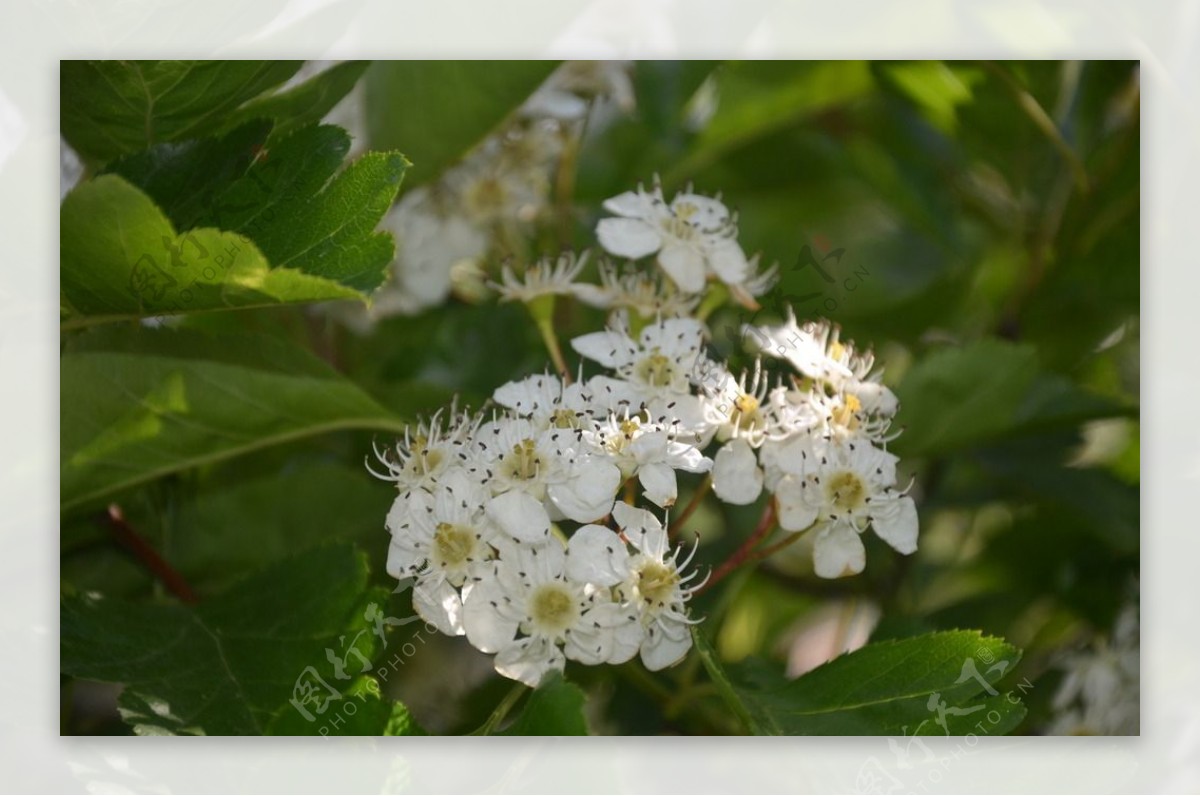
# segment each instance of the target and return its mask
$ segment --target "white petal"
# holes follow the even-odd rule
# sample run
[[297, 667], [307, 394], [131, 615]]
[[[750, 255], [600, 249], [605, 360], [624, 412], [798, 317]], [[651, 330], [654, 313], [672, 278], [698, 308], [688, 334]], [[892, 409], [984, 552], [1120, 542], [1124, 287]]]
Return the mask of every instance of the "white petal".
[[740, 284], [745, 281], [749, 268], [745, 255], [740, 245], [733, 239], [722, 237], [715, 241], [708, 249], [708, 264], [722, 281], [729, 284]]
[[389, 546], [386, 564], [386, 571], [393, 577], [399, 579], [410, 573], [418, 570], [427, 560], [427, 551], [415, 548], [406, 538], [393, 538]]
[[548, 491], [550, 498], [566, 517], [576, 522], [587, 523], [596, 521], [609, 513], [621, 482], [621, 473], [617, 466], [607, 461], [593, 460], [578, 467], [565, 483], [551, 485]]
[[567, 576], [573, 580], [605, 587], [610, 587], [623, 581], [629, 574], [629, 555], [624, 542], [609, 528], [596, 525], [587, 525], [578, 529], [569, 539], [566, 569]]
[[897, 551], [907, 555], [916, 551], [918, 535], [918, 517], [913, 500], [905, 495], [896, 499], [879, 502], [871, 511], [872, 523], [875, 533]]
[[524, 492], [518, 491], [510, 491], [490, 500], [486, 506], [486, 514], [504, 531], [517, 540], [536, 544], [543, 542], [548, 538], [550, 530], [550, 521], [547, 513], [541, 502]]
[[606, 662], [612, 664], [619, 664], [627, 662], [637, 655], [645, 639], [646, 632], [635, 611], [630, 611], [626, 617], [618, 624], [613, 629], [612, 649]]
[[596, 230], [597, 239], [606, 251], [616, 256], [637, 259], [658, 251], [662, 244], [662, 238], [659, 232], [649, 224], [638, 219], [620, 218], [608, 218], [600, 221]]
[[713, 464], [712, 460], [704, 456], [696, 446], [674, 441], [669, 443], [666, 462], [674, 469], [695, 473], [709, 472]]
[[614, 603], [600, 603], [585, 611], [578, 622], [565, 639], [564, 650], [567, 657], [588, 665], [598, 665], [605, 662], [612, 656], [615, 636], [614, 629], [621, 624], [628, 621], [629, 611]]
[[633, 546], [642, 553], [661, 562], [668, 549], [668, 537], [663, 525], [651, 511], [635, 508], [623, 502], [617, 502], [612, 509], [613, 517]]
[[[669, 627], [669, 632], [665, 631], [661, 625], [654, 623], [650, 627], [640, 649], [642, 661], [646, 668], [652, 671], [662, 670], [682, 660], [692, 646], [691, 636], [686, 627], [682, 627], [683, 633], [678, 632], [680, 627]], [[676, 624], [667, 620], [663, 620], [663, 625]]]
[[674, 505], [678, 495], [675, 471], [668, 465], [660, 463], [655, 463], [642, 466], [638, 474], [638, 478], [644, 489], [644, 496], [658, 507], [668, 508]]
[[798, 532], [807, 529], [816, 519], [818, 512], [817, 508], [806, 501], [806, 488], [802, 487], [804, 481], [797, 476], [785, 475], [776, 487], [776, 495], [780, 527], [785, 531]]
[[604, 209], [617, 215], [632, 218], [650, 219], [656, 216], [655, 206], [650, 195], [637, 191], [628, 191], [603, 201]]
[[413, 589], [413, 605], [417, 612], [425, 621], [436, 625], [442, 633], [452, 636], [463, 635], [465, 631], [462, 624], [463, 606], [459, 593], [443, 578], [438, 578], [435, 584], [429, 580], [417, 582]]
[[814, 569], [817, 575], [824, 578], [837, 578], [861, 572], [865, 566], [865, 550], [857, 532], [847, 524], [837, 523], [820, 531], [814, 542]]
[[623, 334], [607, 330], [586, 334], [572, 339], [571, 344], [575, 351], [584, 357], [610, 368], [615, 368], [630, 362], [638, 350], [636, 344]]
[[747, 442], [741, 439], [735, 439], [726, 444], [716, 455], [712, 471], [714, 492], [722, 501], [736, 505], [746, 505], [754, 502], [760, 495], [763, 484], [763, 473], [758, 467], [754, 453]]
[[473, 584], [464, 601], [462, 622], [465, 633], [471, 644], [481, 651], [491, 653], [496, 652], [511, 644], [517, 632], [518, 622], [516, 618], [508, 616], [497, 607], [503, 603], [505, 594], [496, 581], [487, 579]]
[[706, 275], [703, 257], [690, 245], [668, 242], [660, 252], [657, 260], [667, 274], [684, 293], [701, 293], [705, 287]]
[[538, 638], [524, 638], [502, 649], [497, 655], [494, 662], [496, 671], [508, 678], [520, 681], [533, 688], [537, 687], [546, 674], [552, 671], [562, 672], [565, 667], [565, 658], [557, 646], [544, 639]]

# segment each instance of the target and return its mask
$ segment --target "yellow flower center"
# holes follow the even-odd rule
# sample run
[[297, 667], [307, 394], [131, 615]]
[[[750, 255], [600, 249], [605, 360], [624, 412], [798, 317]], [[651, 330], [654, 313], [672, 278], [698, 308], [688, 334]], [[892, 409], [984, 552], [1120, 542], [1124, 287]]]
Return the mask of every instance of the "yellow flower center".
[[540, 457], [534, 440], [527, 438], [512, 447], [512, 451], [504, 456], [501, 461], [501, 469], [509, 478], [519, 480], [531, 480], [537, 477], [541, 463]]
[[835, 424], [842, 426], [850, 430], [856, 430], [859, 424], [856, 414], [862, 407], [860, 400], [855, 395], [846, 395], [844, 399], [843, 404], [832, 412], [832, 419]]
[[571, 429], [580, 428], [581, 424], [575, 412], [561, 408], [554, 411], [551, 420], [551, 425], [560, 429]]
[[666, 604], [671, 598], [676, 585], [679, 581], [678, 575], [673, 568], [661, 563], [651, 561], [645, 564], [638, 572], [637, 588], [643, 599], [652, 604]]
[[544, 633], [553, 634], [561, 633], [574, 624], [579, 617], [579, 608], [569, 590], [562, 583], [548, 583], [537, 588], [530, 597], [529, 606], [530, 617], [538, 629]]
[[640, 361], [635, 368], [635, 374], [642, 381], [651, 386], [660, 387], [669, 386], [675, 380], [677, 369], [673, 361], [668, 357], [659, 353], [653, 353]]
[[434, 546], [438, 559], [444, 564], [452, 567], [463, 564], [474, 549], [475, 541], [475, 535], [472, 529], [466, 527], [443, 522], [437, 525], [434, 537]]
[[826, 484], [826, 488], [830, 503], [844, 511], [852, 511], [862, 507], [868, 494], [867, 487], [858, 475], [850, 471], [842, 471], [829, 478]]

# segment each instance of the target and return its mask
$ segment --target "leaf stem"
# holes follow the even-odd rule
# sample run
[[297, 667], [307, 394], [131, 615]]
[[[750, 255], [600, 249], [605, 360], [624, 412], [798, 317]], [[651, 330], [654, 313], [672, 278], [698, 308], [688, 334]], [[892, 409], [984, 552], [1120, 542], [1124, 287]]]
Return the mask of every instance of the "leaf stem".
[[566, 384], [570, 384], [572, 380], [555, 332], [552, 318], [547, 315], [535, 315], [536, 325], [553, 363], [560, 376]]
[[481, 727], [474, 731], [470, 735], [490, 735], [499, 725], [523, 695], [528, 689], [525, 684], [517, 682], [501, 701], [493, 712]]
[[113, 538], [131, 553], [183, 603], [194, 604], [198, 602], [198, 597], [181, 574], [165, 561], [143, 537], [137, 533], [125, 519], [119, 506], [115, 503], [109, 505], [106, 517]]

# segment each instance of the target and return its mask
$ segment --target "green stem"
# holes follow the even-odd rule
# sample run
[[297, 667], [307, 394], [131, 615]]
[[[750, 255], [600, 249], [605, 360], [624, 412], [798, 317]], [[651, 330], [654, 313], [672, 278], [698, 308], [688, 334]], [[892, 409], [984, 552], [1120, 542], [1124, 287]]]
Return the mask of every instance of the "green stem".
[[518, 682], [501, 701], [493, 712], [481, 727], [469, 734], [471, 735], [490, 735], [500, 724], [528, 688], [522, 683]]

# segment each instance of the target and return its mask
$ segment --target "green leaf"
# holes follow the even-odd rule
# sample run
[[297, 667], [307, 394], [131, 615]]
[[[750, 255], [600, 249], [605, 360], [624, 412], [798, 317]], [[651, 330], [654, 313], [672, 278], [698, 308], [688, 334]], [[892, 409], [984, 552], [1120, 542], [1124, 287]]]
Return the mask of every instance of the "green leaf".
[[414, 165], [408, 179], [409, 189], [433, 179], [478, 144], [522, 103], [549, 75], [558, 65], [557, 61], [405, 61], [375, 62], [368, 71], [365, 83], [368, 130], [372, 148], [401, 149]]
[[277, 137], [305, 125], [318, 122], [351, 91], [370, 65], [371, 61], [347, 61], [331, 67], [293, 88], [256, 99], [239, 108], [224, 125], [225, 129], [229, 129], [243, 122], [254, 119], [270, 119], [275, 121], [273, 136]]
[[726, 153], [755, 139], [769, 135], [821, 110], [865, 96], [874, 88], [874, 82], [867, 63], [858, 61], [797, 62], [781, 61], [747, 61], [727, 64], [719, 75], [718, 82], [721, 100], [716, 113], [694, 143], [688, 156], [674, 166], [664, 178], [665, 184], [674, 185], [688, 178]]
[[1036, 352], [1031, 346], [1020, 346], [994, 340], [985, 340], [958, 348], [948, 348], [936, 351], [912, 367], [897, 390], [903, 407], [898, 420], [905, 426], [904, 434], [896, 441], [895, 448], [907, 454], [931, 454], [953, 450], [1002, 433], [1013, 424], [1016, 410], [1038, 370]]
[[303, 61], [62, 61], [60, 83], [61, 130], [67, 142], [86, 159], [104, 161], [122, 154], [138, 151], [157, 143], [201, 136], [224, 125], [232, 112], [246, 101], [285, 81], [298, 71]]
[[105, 175], [81, 185], [66, 198], [61, 209], [61, 283], [63, 298], [69, 312], [63, 328], [157, 315], [257, 307], [335, 299], [365, 298], [357, 289], [291, 268], [272, 268], [258, 248], [244, 236], [208, 227], [179, 233], [149, 197], [117, 175]]
[[[290, 703], [301, 683], [313, 683], [326, 698], [319, 703], [302, 703], [312, 720], [300, 716], [308, 727], [328, 726], [333, 717], [348, 712], [347, 705], [360, 701], [349, 685], [378, 649], [377, 638], [364, 614], [371, 602], [383, 603], [387, 595], [369, 587], [365, 558], [348, 545], [327, 546], [280, 562], [231, 588], [227, 593], [192, 607], [172, 604], [135, 604], [93, 596], [64, 596], [61, 606], [61, 670], [78, 678], [126, 684], [119, 707], [138, 733], [230, 735], [265, 733], [284, 713], [301, 711]], [[346, 662], [340, 679], [328, 651]], [[387, 711], [381, 712], [380, 729], [386, 721]]]
[[274, 338], [250, 335], [214, 336], [162, 330], [124, 329], [95, 331], [72, 340], [61, 360], [61, 503], [65, 510], [163, 475], [301, 437], [349, 428], [368, 428], [402, 432], [403, 424], [350, 382], [310, 354]]
[[369, 152], [336, 174], [350, 146], [349, 134], [337, 127], [325, 125], [304, 127], [277, 142], [251, 165], [245, 174], [221, 191], [198, 223], [239, 232], [252, 239], [274, 267], [288, 267], [333, 280], [360, 291], [372, 290], [383, 283], [395, 250], [391, 235], [373, 230], [393, 202], [409, 162], [397, 152]]
[[119, 158], [109, 163], [104, 173], [116, 173], [149, 195], [179, 230], [193, 229], [210, 210], [218, 193], [244, 174], [256, 157], [265, 154], [263, 148], [272, 129], [270, 121], [261, 119], [246, 123], [220, 136], [156, 145], [146, 150]]
[[510, 726], [498, 735], [521, 736], [554, 735], [589, 735], [584, 712], [585, 695], [579, 687], [567, 681], [558, 673], [548, 678], [531, 693], [521, 714]]
[[[193, 497], [189, 490], [175, 502], [169, 538], [171, 562], [201, 596], [222, 590], [237, 578], [289, 554], [332, 541], [357, 542], [370, 552], [373, 568], [383, 569], [386, 553], [383, 520], [396, 496], [395, 487], [371, 477], [358, 459], [352, 467], [323, 459], [288, 461], [284, 468], [272, 468], [265, 462], [242, 476], [222, 472]], [[122, 507], [132, 525], [147, 535], [162, 519], [153, 511], [140, 518], [137, 503], [123, 502]]]
[[[1020, 658], [1020, 650], [1000, 639], [981, 635], [978, 631], [947, 631], [907, 639], [874, 643], [825, 664], [790, 682], [778, 673], [741, 665], [733, 670], [743, 678], [736, 690], [759, 724], [771, 734], [836, 735], [1004, 734], [1014, 729], [1026, 712], [1018, 696], [999, 692], [994, 685], [1012, 670]], [[983, 722], [983, 729], [974, 728], [977, 722]]]
[[1030, 345], [1018, 345], [994, 339], [987, 339], [966, 345], [935, 351], [913, 366], [897, 389], [903, 407], [898, 419], [906, 429], [892, 446], [900, 455], [930, 455], [941, 454], [1006, 437], [1027, 436], [1075, 426], [1091, 419], [1136, 414], [1136, 408], [1082, 389], [1064, 377], [1041, 370], [1037, 349]]
[[386, 736], [423, 736], [428, 734], [416, 721], [407, 708], [401, 703], [397, 702], [392, 705], [392, 710], [382, 734]]

